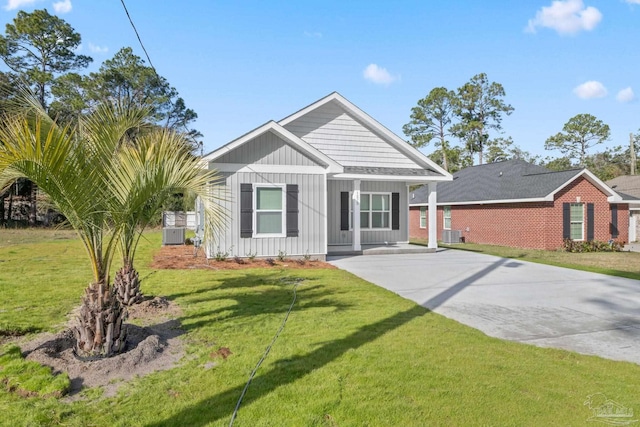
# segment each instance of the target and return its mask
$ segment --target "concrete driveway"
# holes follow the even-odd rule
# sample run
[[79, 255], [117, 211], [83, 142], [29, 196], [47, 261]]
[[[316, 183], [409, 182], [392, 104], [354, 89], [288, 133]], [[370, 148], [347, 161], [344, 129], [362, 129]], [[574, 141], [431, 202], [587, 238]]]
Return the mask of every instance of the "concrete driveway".
[[626, 279], [456, 250], [440, 250], [430, 254], [380, 255], [329, 258], [332, 264], [398, 294], [438, 313], [480, 330], [491, 336], [546, 347], [560, 348], [612, 359], [640, 363], [640, 281]]

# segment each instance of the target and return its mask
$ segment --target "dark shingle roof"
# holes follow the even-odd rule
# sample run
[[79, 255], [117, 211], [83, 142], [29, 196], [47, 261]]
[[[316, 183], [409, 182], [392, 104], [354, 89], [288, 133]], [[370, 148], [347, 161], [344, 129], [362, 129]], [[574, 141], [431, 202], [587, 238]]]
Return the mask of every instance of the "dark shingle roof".
[[[606, 184], [619, 194], [627, 196], [632, 196], [630, 199], [635, 199], [640, 197], [640, 176], [636, 175], [625, 175], [617, 177], [606, 182]], [[623, 198], [628, 199], [628, 197]]]
[[[437, 187], [438, 203], [450, 203], [477, 202], [523, 199], [543, 198], [580, 173], [583, 169], [574, 169], [560, 172], [550, 171], [544, 167], [531, 164], [521, 160], [510, 160], [506, 161], [469, 167], [455, 173], [453, 181], [439, 183]], [[428, 188], [424, 186], [414, 191], [410, 204], [423, 204], [428, 202]]]
[[399, 168], [377, 167], [346, 166], [345, 166], [343, 172], [346, 173], [356, 174], [373, 175], [407, 176], [440, 176], [442, 175], [429, 169], [407, 168]]

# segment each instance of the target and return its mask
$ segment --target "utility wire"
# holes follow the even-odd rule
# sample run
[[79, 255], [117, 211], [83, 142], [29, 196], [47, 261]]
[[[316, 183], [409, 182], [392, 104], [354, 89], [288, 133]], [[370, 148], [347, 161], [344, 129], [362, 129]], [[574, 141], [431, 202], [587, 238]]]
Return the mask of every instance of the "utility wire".
[[229, 427], [232, 427], [236, 417], [242, 401], [255, 375], [260, 366], [266, 358], [279, 335], [284, 328], [288, 318], [291, 312], [296, 301], [297, 295], [296, 291], [301, 282], [297, 282], [293, 288], [293, 298], [292, 302], [280, 327], [269, 345], [266, 349], [263, 355], [251, 373], [247, 382], [242, 392], [234, 410], [232, 417], [229, 424]]
[[121, 0], [122, 5], [128, 18], [131, 25], [145, 54], [148, 61], [155, 74], [157, 75], [157, 71], [153, 65], [145, 47], [138, 32], [125, 4], [124, 0]]

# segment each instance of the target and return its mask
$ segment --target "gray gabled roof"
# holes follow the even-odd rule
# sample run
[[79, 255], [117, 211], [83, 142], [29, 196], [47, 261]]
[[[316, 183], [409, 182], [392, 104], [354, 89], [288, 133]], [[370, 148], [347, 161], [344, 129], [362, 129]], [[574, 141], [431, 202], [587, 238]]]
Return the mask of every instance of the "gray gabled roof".
[[640, 198], [640, 176], [636, 175], [624, 175], [612, 179], [606, 182], [613, 190], [622, 195], [624, 199], [635, 199]]
[[[585, 172], [585, 169], [574, 169], [563, 171], [550, 171], [544, 167], [531, 164], [521, 160], [511, 160], [507, 161], [469, 167], [455, 173], [453, 181], [438, 183], [437, 188], [437, 204], [445, 204], [501, 202], [507, 202], [526, 201], [531, 199], [540, 200], [550, 197], [564, 185]], [[424, 186], [414, 191], [410, 201], [411, 205], [427, 204], [428, 198], [428, 187]]]

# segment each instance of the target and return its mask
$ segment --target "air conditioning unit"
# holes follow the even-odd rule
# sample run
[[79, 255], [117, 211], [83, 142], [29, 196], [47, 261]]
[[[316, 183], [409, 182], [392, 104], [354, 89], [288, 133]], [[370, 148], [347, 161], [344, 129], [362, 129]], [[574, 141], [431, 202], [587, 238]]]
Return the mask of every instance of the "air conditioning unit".
[[461, 242], [462, 232], [461, 230], [443, 230], [442, 233], [442, 242], [446, 244], [460, 243]]
[[181, 245], [185, 243], [185, 228], [163, 228], [163, 234], [162, 245]]

